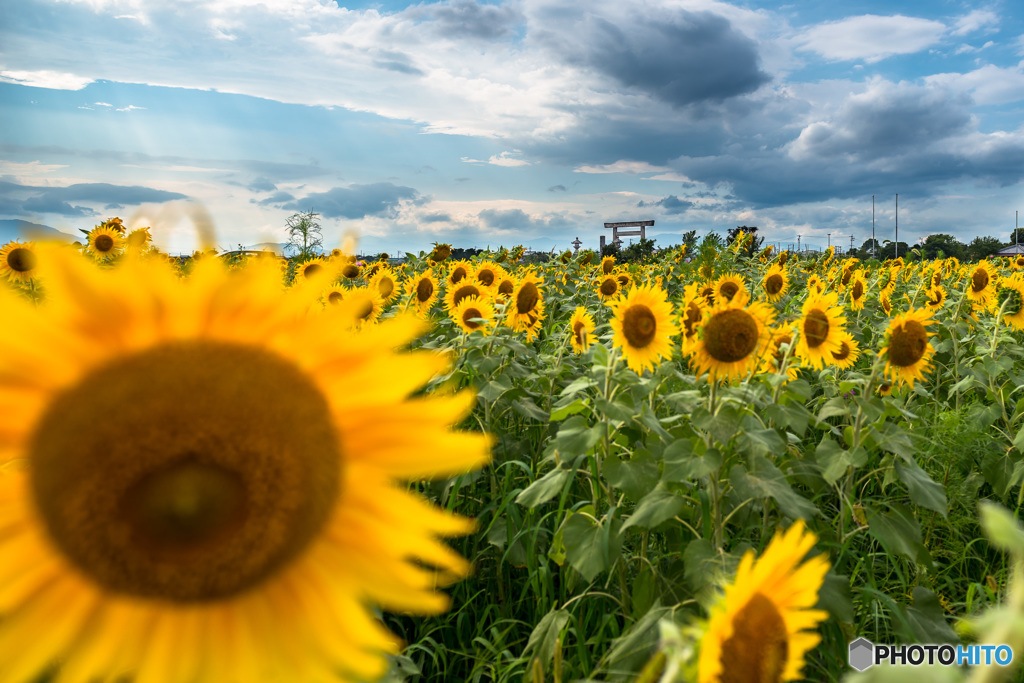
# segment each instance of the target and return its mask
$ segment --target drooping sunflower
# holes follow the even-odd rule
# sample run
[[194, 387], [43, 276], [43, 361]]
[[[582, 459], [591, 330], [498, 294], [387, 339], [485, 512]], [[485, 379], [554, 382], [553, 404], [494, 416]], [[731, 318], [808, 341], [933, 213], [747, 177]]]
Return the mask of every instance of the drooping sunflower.
[[614, 256], [604, 256], [600, 264], [600, 269], [603, 275], [607, 275], [611, 274], [614, 270], [616, 260]]
[[839, 350], [832, 352], [829, 363], [843, 369], [848, 369], [854, 366], [860, 355], [859, 344], [845, 329], [840, 333], [839, 346]]
[[768, 327], [774, 322], [774, 315], [768, 304], [758, 301], [747, 304], [739, 297], [734, 297], [733, 302], [721, 302], [705, 313], [700, 332], [700, 340], [693, 349], [692, 358], [697, 376], [708, 373], [710, 382], [727, 381], [744, 377], [755, 368], [765, 350], [768, 339]]
[[87, 239], [86, 252], [98, 260], [108, 260], [119, 254], [123, 249], [123, 240], [122, 233], [112, 227], [95, 226], [88, 234]]
[[9, 281], [16, 282], [27, 282], [36, 277], [38, 258], [35, 250], [36, 246], [34, 242], [22, 243], [18, 241], [11, 241], [0, 250], [0, 275], [6, 276]]
[[685, 286], [682, 304], [682, 308], [679, 319], [679, 323], [681, 339], [681, 351], [684, 356], [689, 356], [698, 343], [700, 338], [699, 333], [704, 314], [704, 308], [708, 305], [706, 299], [699, 294], [699, 284], [693, 284]]
[[672, 320], [673, 309], [664, 290], [647, 285], [633, 286], [627, 293], [612, 304], [613, 317], [610, 322], [613, 332], [613, 345], [621, 349], [629, 368], [640, 374], [646, 369], [652, 369], [664, 359], [670, 358], [672, 353], [671, 337], [678, 335], [678, 329]]
[[985, 261], [981, 261], [970, 270], [970, 279], [966, 291], [968, 298], [972, 301], [984, 303], [994, 295], [997, 287], [996, 274]]
[[628, 271], [620, 270], [614, 274], [619, 286], [620, 291], [630, 288], [634, 283], [633, 277]]
[[586, 352], [593, 340], [593, 336], [595, 328], [595, 322], [584, 306], [577, 306], [569, 322], [570, 343], [573, 349], [576, 354], [582, 354]]
[[915, 379], [924, 379], [924, 373], [930, 369], [930, 359], [935, 351], [928, 340], [933, 333], [927, 332], [926, 326], [936, 323], [930, 319], [931, 312], [925, 309], [911, 309], [905, 313], [895, 316], [890, 322], [885, 338], [885, 345], [879, 353], [886, 361], [884, 372], [893, 384], [908, 384], [912, 389]]
[[867, 287], [866, 281], [858, 274], [854, 274], [852, 282], [849, 288], [850, 306], [851, 310], [863, 310], [866, 301]]
[[792, 329], [783, 328], [769, 330], [768, 341], [762, 354], [759, 371], [763, 373], [780, 374], [784, 366], [786, 370], [786, 375], [790, 381], [794, 380], [799, 376], [800, 360], [789, 348], [789, 359], [786, 358], [788, 345], [793, 343]]
[[991, 302], [993, 308], [997, 303], [1001, 307], [1005, 304], [1003, 311], [1003, 322], [1016, 329], [1024, 329], [1024, 274], [1017, 273], [1002, 280], [998, 294], [998, 303], [995, 299]]
[[798, 356], [810, 366], [819, 369], [831, 362], [832, 354], [839, 350], [839, 340], [845, 321], [842, 307], [837, 304], [838, 294], [834, 292], [815, 294], [811, 291], [802, 308], [802, 316], [799, 322], [799, 332], [796, 351]]
[[825, 290], [825, 285], [818, 274], [814, 273], [807, 279], [806, 288], [811, 295], [816, 294], [820, 294]]
[[738, 298], [740, 304], [744, 303], [748, 297], [746, 287], [742, 277], [735, 273], [728, 273], [721, 276], [714, 284], [715, 299], [716, 303], [727, 303], [733, 301], [734, 298]]
[[462, 300], [451, 313], [451, 316], [460, 329], [467, 333], [480, 332], [484, 335], [488, 334], [493, 324], [494, 310], [488, 298], [473, 296]]
[[143, 227], [135, 229], [128, 233], [125, 239], [125, 249], [130, 254], [140, 254], [145, 252], [151, 248], [152, 242], [152, 236], [150, 227]]
[[786, 269], [776, 262], [770, 266], [765, 273], [763, 284], [766, 299], [771, 302], [777, 302], [788, 292], [789, 280]]
[[444, 305], [449, 314], [453, 312], [462, 300], [472, 297], [485, 297], [487, 294], [487, 289], [480, 285], [469, 279], [464, 279], [460, 284], [454, 285], [449, 285], [445, 294]]
[[516, 280], [514, 276], [503, 269], [502, 270], [495, 284], [492, 288], [492, 292], [496, 300], [503, 302], [507, 302], [514, 292], [516, 285]]
[[818, 540], [814, 534], [805, 530], [804, 523], [799, 520], [784, 533], [778, 532], [759, 559], [755, 559], [754, 551], [748, 551], [741, 561], [734, 580], [711, 610], [704, 636], [701, 640], [698, 664], [698, 683], [730, 683], [734, 681], [780, 682], [800, 680], [807, 653], [819, 643], [821, 637], [813, 630], [828, 617], [826, 612], [813, 609], [829, 566], [826, 554], [802, 561]]
[[880, 294], [880, 304], [886, 315], [891, 317], [892, 313], [891, 294], [891, 289], [883, 289]]
[[129, 262], [104, 272], [75, 254], [46, 253], [48, 301], [38, 308], [0, 291], [6, 325], [0, 333], [0, 402], [5, 406], [0, 433], [0, 461], [23, 458], [27, 466], [0, 472], [0, 680], [34, 680], [58, 663], [60, 681], [123, 680], [201, 683], [298, 680], [376, 680], [386, 669], [385, 655], [401, 647], [368, 607], [424, 614], [445, 611], [447, 599], [434, 588], [470, 569], [441, 539], [470, 531], [472, 525], [427, 503], [401, 482], [464, 473], [488, 460], [487, 437], [450, 429], [470, 411], [473, 397], [409, 398], [448, 364], [434, 352], [400, 353], [423, 329], [411, 315], [356, 333], [332, 312], [310, 313], [307, 287], [282, 289], [277, 264], [258, 261], [229, 273], [217, 259], [202, 260], [184, 281], [166, 264]]
[[420, 315], [426, 315], [438, 298], [439, 285], [430, 268], [429, 268], [422, 273], [409, 279], [406, 283], [406, 295], [410, 297], [411, 303]]
[[506, 312], [506, 325], [516, 331], [525, 331], [527, 335], [527, 341], [532, 341], [540, 330], [541, 322], [544, 318], [544, 306], [543, 293], [540, 287], [542, 281], [533, 272], [527, 272], [518, 282], [509, 299]]
[[613, 299], [619, 294], [620, 290], [619, 281], [615, 275], [611, 274], [602, 277], [597, 287], [597, 291], [601, 299], [606, 301]]
[[1011, 262], [1014, 268], [1018, 270], [1024, 270], [1024, 255], [1019, 255], [1011, 259]]

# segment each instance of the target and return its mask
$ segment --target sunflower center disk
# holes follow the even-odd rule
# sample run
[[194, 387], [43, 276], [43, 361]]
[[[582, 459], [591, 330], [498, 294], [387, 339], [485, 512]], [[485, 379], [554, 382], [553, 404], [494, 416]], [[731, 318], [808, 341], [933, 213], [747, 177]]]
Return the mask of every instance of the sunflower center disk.
[[108, 235], [100, 235], [95, 238], [94, 245], [97, 250], [101, 252], [105, 252], [110, 251], [113, 247], [113, 238]]
[[35, 429], [30, 446], [33, 498], [51, 538], [72, 563], [102, 586], [114, 592], [184, 603], [213, 600], [240, 593], [263, 581], [297, 557], [319, 533], [334, 508], [341, 480], [341, 451], [328, 404], [319, 388], [296, 366], [272, 352], [240, 345], [209, 341], [171, 342], [122, 359], [93, 371], [55, 399]]
[[335, 305], [339, 304], [343, 299], [343, 294], [336, 291], [332, 291], [328, 296], [328, 300], [330, 304]]
[[539, 301], [539, 291], [536, 285], [532, 282], [527, 282], [521, 288], [516, 298], [517, 313], [522, 314], [526, 314], [531, 312], [537, 305]]
[[453, 306], [457, 306], [462, 300], [471, 297], [480, 297], [480, 291], [475, 285], [464, 285], [455, 292], [452, 299]]
[[618, 287], [617, 281], [613, 278], [607, 278], [602, 283], [600, 287], [601, 294], [607, 297], [613, 295], [617, 291]]
[[429, 279], [423, 278], [417, 283], [416, 292], [417, 300], [422, 303], [428, 301], [433, 294], [434, 288], [432, 283]]
[[891, 333], [888, 355], [891, 363], [899, 367], [908, 367], [914, 365], [924, 356], [927, 346], [927, 333], [923, 325], [914, 319], [905, 322], [902, 326]]
[[323, 269], [319, 264], [311, 264], [306, 266], [303, 272], [304, 272], [305, 277], [310, 278], [314, 276]]
[[15, 248], [10, 251], [7, 256], [7, 264], [14, 272], [27, 272], [33, 269], [36, 264], [36, 259], [35, 255], [31, 250], [24, 248]]
[[732, 282], [725, 282], [720, 286], [719, 291], [724, 300], [728, 302], [732, 300], [739, 290], [738, 285]]
[[488, 287], [492, 285], [494, 281], [495, 277], [495, 273], [488, 269], [483, 269], [477, 273], [477, 279], [484, 285]]
[[854, 285], [852, 293], [854, 299], [859, 299], [863, 296], [864, 290], [862, 283], [858, 280]]
[[582, 345], [586, 343], [587, 336], [585, 327], [583, 322], [577, 321], [573, 327], [573, 334], [578, 344]]
[[475, 319], [481, 319], [484, 317], [480, 310], [473, 308], [467, 308], [463, 314], [463, 323], [469, 328], [474, 330], [482, 326], [482, 323], [476, 322]]
[[784, 284], [784, 280], [782, 276], [777, 274], [773, 274], [766, 279], [765, 286], [766, 292], [770, 295], [778, 294], [782, 289]]
[[825, 313], [817, 309], [812, 309], [805, 317], [803, 328], [807, 346], [814, 349], [824, 343], [828, 336], [829, 332], [829, 321]]
[[851, 352], [851, 348], [846, 341], [842, 341], [839, 351], [832, 354], [835, 359], [840, 361], [844, 360], [850, 356]]
[[749, 313], [740, 309], [730, 309], [714, 315], [704, 326], [704, 343], [708, 354], [717, 361], [723, 363], [730, 363], [742, 360], [751, 354], [756, 347], [759, 338], [757, 323]]
[[772, 600], [760, 593], [755, 593], [746, 605], [733, 618], [733, 635], [722, 644], [721, 662], [722, 666], [721, 683], [779, 683], [782, 679], [789, 653], [787, 628], [782, 616]]
[[984, 270], [978, 269], [972, 274], [972, 291], [975, 293], [979, 293], [985, 289], [989, 282], [989, 278], [987, 274]]
[[646, 306], [638, 304], [629, 307], [624, 313], [622, 327], [623, 333], [631, 346], [635, 348], [644, 348], [652, 342], [656, 333], [657, 324], [655, 314]]

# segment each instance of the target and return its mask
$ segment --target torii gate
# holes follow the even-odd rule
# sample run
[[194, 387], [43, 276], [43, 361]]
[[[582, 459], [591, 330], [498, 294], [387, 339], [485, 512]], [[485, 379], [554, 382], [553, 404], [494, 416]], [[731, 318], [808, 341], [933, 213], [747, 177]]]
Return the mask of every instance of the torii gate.
[[[645, 228], [655, 224], [655, 220], [647, 220], [643, 221], [609, 222], [604, 223], [604, 229], [612, 229], [613, 244], [621, 244], [620, 236], [639, 236], [641, 240], [645, 239]], [[606, 238], [603, 234], [600, 238], [600, 245], [602, 252], [606, 244]], [[631, 228], [624, 230], [622, 228]]]

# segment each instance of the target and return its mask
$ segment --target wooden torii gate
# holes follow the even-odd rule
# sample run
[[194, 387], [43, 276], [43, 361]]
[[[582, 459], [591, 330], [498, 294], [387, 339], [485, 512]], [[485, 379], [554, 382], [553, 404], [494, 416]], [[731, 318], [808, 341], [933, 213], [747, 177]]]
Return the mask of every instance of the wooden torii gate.
[[[612, 229], [612, 244], [621, 244], [621, 236], [639, 236], [641, 240], [645, 239], [645, 228], [655, 224], [655, 220], [646, 220], [644, 221], [608, 222], [604, 223], [604, 229]], [[606, 237], [601, 234], [600, 241], [600, 245], [602, 253], [606, 244]]]

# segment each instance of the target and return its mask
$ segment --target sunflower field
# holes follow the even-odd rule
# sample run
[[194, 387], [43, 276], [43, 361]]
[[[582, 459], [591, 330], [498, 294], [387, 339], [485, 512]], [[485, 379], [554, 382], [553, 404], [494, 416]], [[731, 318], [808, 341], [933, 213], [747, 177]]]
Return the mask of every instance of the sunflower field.
[[[0, 681], [25, 681], [368, 681], [660, 682], [897, 680], [902, 670], [877, 667], [859, 675], [848, 666], [848, 643], [1005, 644], [1024, 656], [1024, 390], [1024, 259], [960, 263], [956, 259], [871, 261], [766, 249], [750, 258], [742, 233], [729, 245], [712, 234], [690, 253], [678, 246], [639, 264], [579, 251], [532, 263], [520, 246], [455, 261], [448, 244], [401, 260], [357, 260], [350, 245], [298, 263], [265, 254], [172, 258], [154, 249], [148, 229], [129, 231], [116, 219], [96, 227], [81, 246], [13, 242], [1, 248], [0, 419]], [[1008, 680], [1012, 666], [934, 667], [927, 680]]]

